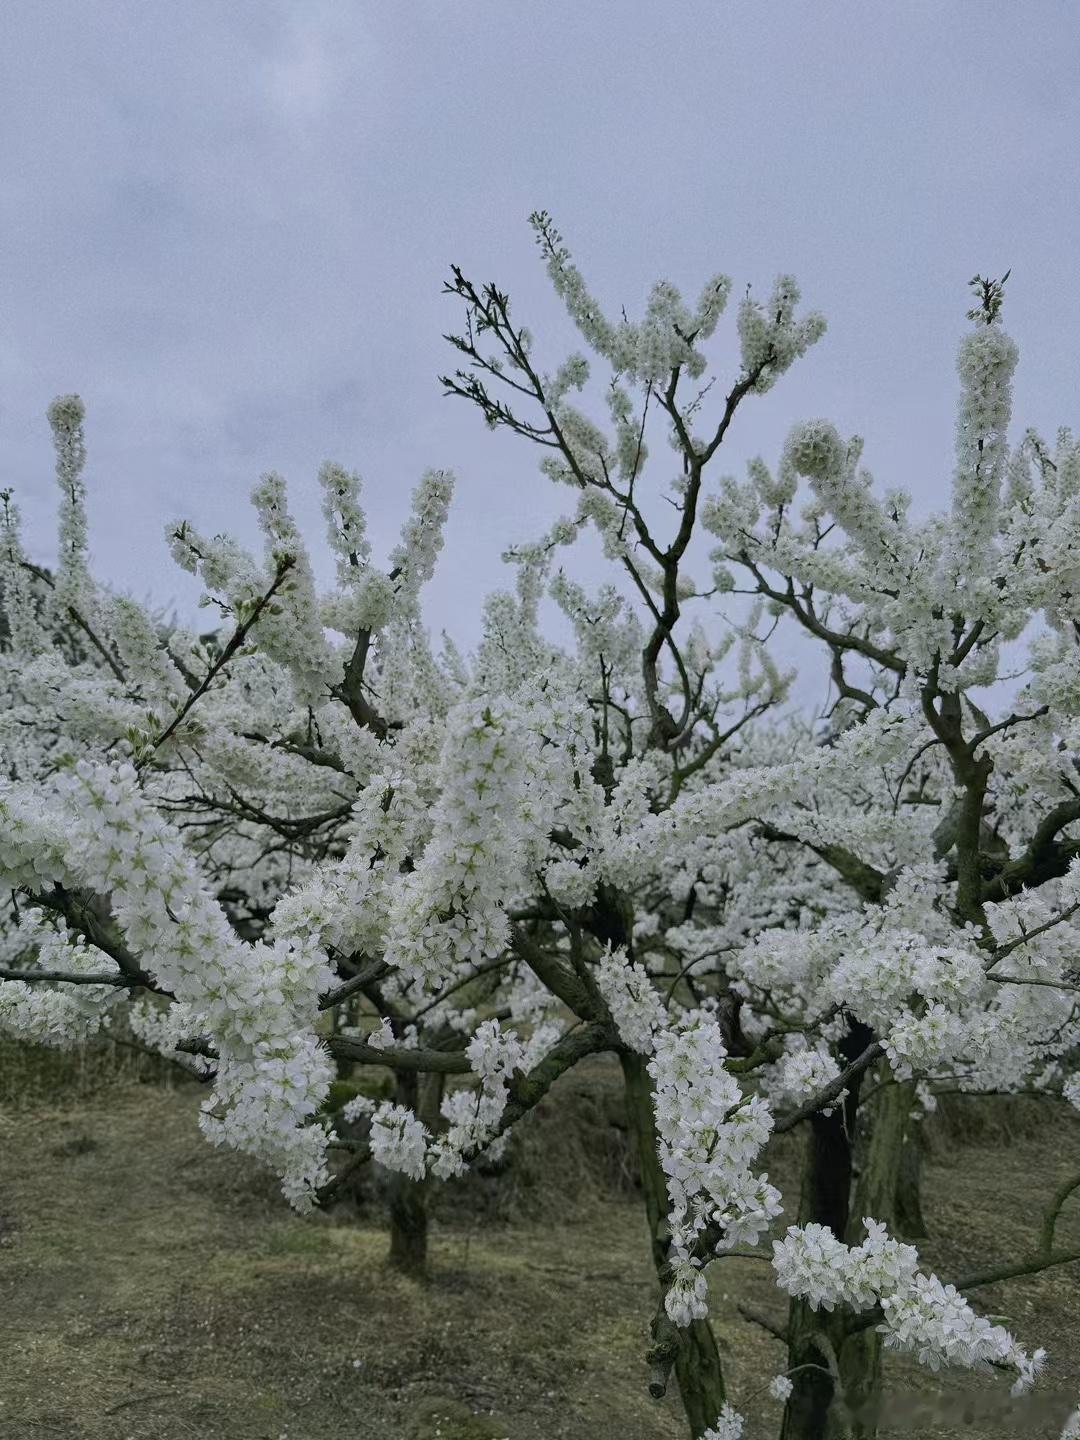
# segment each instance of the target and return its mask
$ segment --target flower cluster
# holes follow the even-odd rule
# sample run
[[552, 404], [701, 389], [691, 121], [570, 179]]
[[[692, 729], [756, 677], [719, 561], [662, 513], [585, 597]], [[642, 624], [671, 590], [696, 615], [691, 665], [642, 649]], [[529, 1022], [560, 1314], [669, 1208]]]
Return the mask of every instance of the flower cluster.
[[203, 1106], [202, 1126], [212, 1140], [258, 1155], [280, 1171], [286, 1196], [301, 1209], [308, 1205], [325, 1175], [325, 1135], [310, 1123], [327, 1092], [331, 1075], [328, 1059], [313, 1032], [320, 994], [332, 978], [324, 953], [310, 944], [284, 939], [244, 946], [230, 927], [220, 906], [209, 897], [191, 857], [174, 830], [141, 791], [134, 767], [80, 761], [73, 772], [57, 781], [63, 836], [45, 834], [36, 860], [48, 867], [60, 850], [63, 860], [51, 874], [112, 897], [113, 914], [127, 945], [157, 983], [185, 1006], [193, 1025], [212, 1042], [219, 1054], [214, 1094]]
[[596, 982], [622, 1040], [632, 1049], [642, 1054], [652, 1054], [657, 1031], [666, 1027], [668, 1019], [664, 1006], [643, 966], [629, 963], [623, 951], [608, 948], [600, 958], [595, 971]]
[[469, 1159], [482, 1149], [491, 1153], [509, 1097], [509, 1085], [513, 1073], [525, 1065], [525, 1049], [514, 1031], [503, 1031], [497, 1020], [488, 1020], [479, 1025], [466, 1050], [472, 1072], [479, 1076], [481, 1083], [478, 1090], [458, 1090], [445, 1097], [441, 1109], [448, 1126], [433, 1144], [430, 1160], [432, 1171], [442, 1179], [461, 1173]]
[[522, 735], [512, 708], [464, 703], [449, 714], [442, 754], [439, 799], [432, 818], [432, 835], [413, 871], [400, 878], [395, 892], [386, 947], [387, 961], [408, 975], [437, 981], [457, 964], [487, 960], [504, 945], [507, 935], [505, 904], [521, 881], [523, 839], [518, 810], [523, 788]]
[[749, 1168], [768, 1138], [773, 1123], [767, 1104], [758, 1096], [746, 1098], [724, 1065], [727, 1055], [718, 1023], [705, 1015], [693, 1015], [658, 1034], [648, 1070], [654, 1081], [654, 1104], [659, 1153], [672, 1208], [670, 1220], [676, 1276], [665, 1300], [670, 1317], [679, 1325], [704, 1312], [705, 1294], [703, 1278], [697, 1271], [693, 1251], [700, 1237], [713, 1226], [710, 1249], [714, 1252], [753, 1242], [781, 1210], [779, 1194], [764, 1175], [754, 1176]]
[[[823, 1043], [811, 1047], [804, 1042], [801, 1046], [794, 1046], [769, 1068], [763, 1080], [763, 1091], [774, 1109], [797, 1106], [821, 1090], [841, 1073], [837, 1060]], [[822, 1113], [829, 1114], [836, 1105], [841, 1103], [846, 1092], [841, 1091], [831, 1106], [825, 1107]]]
[[866, 1218], [867, 1239], [857, 1247], [846, 1246], [826, 1227], [816, 1224], [789, 1228], [785, 1237], [773, 1243], [773, 1265], [779, 1285], [791, 1295], [805, 1299], [812, 1308], [832, 1309], [841, 1303], [858, 1312], [880, 1304], [884, 1319], [879, 1328], [887, 1345], [915, 1355], [919, 1362], [935, 1370], [946, 1364], [983, 1369], [995, 1364], [1016, 1370], [1015, 1395], [1028, 1388], [1044, 1364], [1045, 1352], [1039, 1349], [1029, 1355], [1005, 1328], [977, 1315], [955, 1287], [918, 1271], [919, 1256], [914, 1248], [891, 1239], [882, 1223]]
[[111, 985], [76, 984], [63, 991], [31, 983], [34, 970], [77, 975], [118, 975], [112, 959], [78, 937], [71, 937], [49, 921], [44, 911], [30, 906], [19, 914], [17, 927], [9, 934], [7, 947], [17, 955], [33, 955], [33, 964], [27, 968], [28, 980], [0, 980], [0, 1032], [64, 1049], [88, 1040], [111, 1020], [111, 1011], [122, 991]]
[[[430, 1138], [426, 1128], [408, 1107], [387, 1102], [376, 1107], [371, 1120], [371, 1145], [373, 1158], [385, 1167], [405, 1174], [416, 1180], [423, 1178], [426, 1170], [427, 1146]], [[353, 1118], [355, 1111], [346, 1118]]]
[[702, 1440], [739, 1440], [743, 1433], [744, 1419], [732, 1407], [729, 1403], [725, 1403], [715, 1423], [703, 1433]]
[[866, 1219], [867, 1239], [858, 1247], [849, 1247], [839, 1240], [828, 1227], [814, 1223], [801, 1227], [790, 1227], [782, 1240], [773, 1242], [773, 1266], [782, 1288], [806, 1300], [812, 1309], [832, 1310], [839, 1302], [859, 1311], [873, 1304], [882, 1290], [900, 1290], [910, 1285], [916, 1273], [918, 1255], [913, 1247], [891, 1240], [883, 1224]]
[[935, 1370], [946, 1364], [989, 1370], [992, 1365], [1009, 1367], [1017, 1372], [1012, 1394], [1021, 1394], [1033, 1384], [1045, 1361], [1045, 1350], [1037, 1349], [1029, 1355], [1005, 1328], [977, 1315], [954, 1286], [942, 1283], [936, 1276], [916, 1274], [908, 1285], [880, 1298], [885, 1319], [881, 1328], [886, 1345], [914, 1354], [920, 1362]]

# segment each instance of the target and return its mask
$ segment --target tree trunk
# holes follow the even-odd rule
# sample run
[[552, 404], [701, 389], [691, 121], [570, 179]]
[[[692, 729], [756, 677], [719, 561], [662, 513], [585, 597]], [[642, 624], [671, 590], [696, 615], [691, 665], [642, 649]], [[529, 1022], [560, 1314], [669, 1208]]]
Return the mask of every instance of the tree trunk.
[[[804, 1300], [793, 1299], [789, 1311], [788, 1341], [793, 1390], [785, 1408], [780, 1440], [846, 1440], [852, 1433], [847, 1403], [837, 1384], [842, 1385], [838, 1363], [844, 1335], [843, 1312], [813, 1311]], [[800, 1202], [799, 1224], [819, 1223], [827, 1226], [841, 1239], [848, 1231], [853, 1170], [852, 1155], [857, 1119], [860, 1076], [852, 1081], [846, 1101], [829, 1115], [815, 1114], [810, 1120]], [[863, 1050], [872, 1037], [865, 1026], [855, 1024], [840, 1047], [843, 1060], [851, 1060]]]
[[[837, 1440], [848, 1433], [837, 1400], [834, 1369], [843, 1339], [842, 1312], [815, 1311], [802, 1299], [792, 1299], [789, 1309], [788, 1334], [788, 1363], [794, 1388], [785, 1408], [780, 1440]], [[825, 1117], [817, 1115], [810, 1120], [799, 1213], [800, 1226], [814, 1221], [827, 1225], [842, 1237], [847, 1227], [849, 1190], [851, 1177], [851, 1148], [840, 1113]]]
[[[862, 1114], [863, 1125], [869, 1120], [869, 1135], [859, 1176], [846, 1239], [849, 1244], [859, 1244], [864, 1237], [863, 1220], [866, 1216], [886, 1223], [891, 1233], [895, 1231], [902, 1158], [911, 1122], [909, 1118], [913, 1102], [913, 1087], [906, 1083], [885, 1083], [875, 1096], [869, 1116]], [[853, 1440], [873, 1440], [877, 1433], [882, 1360], [882, 1341], [874, 1327], [846, 1337], [840, 1352], [840, 1371], [848, 1404], [853, 1414]]]
[[[648, 1389], [658, 1399], [666, 1393], [667, 1375], [673, 1367], [692, 1436], [699, 1437], [714, 1425], [726, 1399], [720, 1356], [713, 1331], [707, 1320], [695, 1320], [685, 1329], [673, 1326], [660, 1305], [652, 1326], [654, 1344], [648, 1355], [653, 1369]], [[629, 1126], [636, 1146], [655, 1269], [663, 1291], [669, 1278], [669, 1253], [668, 1200], [665, 1177], [658, 1158], [651, 1082], [643, 1056], [628, 1053], [621, 1057]]]
[[907, 1241], [926, 1238], [928, 1231], [921, 1207], [922, 1167], [925, 1141], [923, 1127], [924, 1122], [917, 1122], [909, 1119], [901, 1153], [897, 1188], [895, 1222], [897, 1233]]
[[428, 1217], [424, 1181], [417, 1181], [395, 1171], [391, 1178], [389, 1200], [390, 1224], [390, 1242], [389, 1259], [393, 1267], [415, 1278], [422, 1278], [426, 1272], [427, 1254]]
[[[391, 1265], [414, 1278], [424, 1278], [427, 1268], [428, 1246], [428, 1178], [418, 1181], [399, 1172], [391, 1172], [389, 1186], [390, 1247], [389, 1258]], [[417, 1075], [398, 1071], [395, 1082], [395, 1102], [415, 1110], [419, 1118], [431, 1127], [434, 1119], [438, 1114], [442, 1091], [443, 1076], [437, 1075]]]

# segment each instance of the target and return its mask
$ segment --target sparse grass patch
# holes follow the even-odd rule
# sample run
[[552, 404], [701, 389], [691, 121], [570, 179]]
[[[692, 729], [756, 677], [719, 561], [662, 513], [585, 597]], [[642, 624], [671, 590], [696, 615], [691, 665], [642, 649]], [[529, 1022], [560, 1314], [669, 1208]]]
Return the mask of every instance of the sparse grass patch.
[[414, 1415], [406, 1420], [408, 1440], [510, 1440], [510, 1423], [490, 1415], [476, 1414], [460, 1401], [452, 1398], [440, 1397], [419, 1402]]
[[[4, 1167], [0, 1175], [0, 1437], [13, 1440], [374, 1440], [683, 1440], [685, 1429], [674, 1395], [657, 1407], [645, 1393], [644, 1348], [655, 1296], [644, 1230], [626, 1158], [617, 1082], [599, 1065], [520, 1131], [514, 1162], [533, 1175], [529, 1184], [512, 1170], [498, 1183], [517, 1196], [509, 1220], [492, 1197], [497, 1182], [481, 1174], [441, 1192], [433, 1227], [431, 1279], [422, 1285], [389, 1269], [383, 1217], [377, 1206], [302, 1219], [288, 1211], [272, 1177], [234, 1154], [211, 1148], [197, 1129], [198, 1084], [123, 1079], [30, 1095], [3, 1120]], [[942, 1125], [927, 1157], [925, 1179], [931, 1234], [919, 1249], [944, 1277], [1021, 1253], [1034, 1241], [1043, 1193], [1080, 1158], [1080, 1122], [1062, 1107], [1035, 1126], [1013, 1126], [1010, 1142], [949, 1144]], [[786, 1309], [765, 1264], [729, 1257], [712, 1268], [715, 1324], [732, 1394], [748, 1416], [747, 1440], [774, 1435], [778, 1408], [762, 1391], [784, 1361], [782, 1346], [736, 1314], [739, 1301], [783, 1321]], [[1080, 1365], [1074, 1351], [1079, 1265], [978, 1293], [988, 1311], [1007, 1315], [1023, 1340], [1051, 1348], [1050, 1393], [1080, 1392]], [[916, 1429], [885, 1428], [881, 1440], [1053, 1440], [1052, 1419], [1019, 1422], [1008, 1412], [964, 1426], [956, 1403], [987, 1394], [987, 1381], [965, 1374], [936, 1375], [890, 1356], [886, 1376], [897, 1403], [934, 1402], [943, 1418]], [[769, 1173], [793, 1196], [802, 1137], [792, 1133], [769, 1147]], [[1080, 1246], [1080, 1199], [1061, 1216], [1060, 1243]]]

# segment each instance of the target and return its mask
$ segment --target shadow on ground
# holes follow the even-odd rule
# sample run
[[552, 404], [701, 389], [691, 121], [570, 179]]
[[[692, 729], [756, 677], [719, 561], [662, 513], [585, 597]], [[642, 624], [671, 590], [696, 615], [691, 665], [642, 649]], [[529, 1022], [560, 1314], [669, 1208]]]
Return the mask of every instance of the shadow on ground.
[[[388, 1270], [378, 1212], [295, 1218], [280, 1199], [272, 1178], [232, 1154], [213, 1150], [195, 1128], [199, 1088], [182, 1081], [175, 1086], [132, 1073], [51, 1093], [46, 1104], [24, 1088], [0, 1121], [0, 1436], [8, 1440], [529, 1440], [673, 1440], [686, 1434], [675, 1397], [657, 1405], [646, 1396], [643, 1355], [654, 1298], [641, 1217], [628, 1178], [559, 1217], [548, 1203], [521, 1204], [517, 1218], [492, 1218], [472, 1193], [466, 1205], [447, 1195], [433, 1233], [431, 1279], [423, 1286]], [[1018, 1125], [1005, 1146], [946, 1137], [934, 1146], [926, 1180], [933, 1237], [919, 1248], [947, 1276], [1031, 1249], [1042, 1196], [1080, 1160], [1080, 1125], [1062, 1113], [1052, 1123]], [[1051, 1349], [1053, 1408], [1026, 1418], [985, 1412], [1008, 1388], [964, 1375], [937, 1376], [901, 1361], [890, 1362], [890, 1440], [978, 1440], [991, 1436], [1057, 1437], [1063, 1409], [1080, 1389], [1080, 1266], [979, 1292], [987, 1313], [1005, 1315], [1024, 1340]], [[734, 1399], [748, 1417], [746, 1440], [773, 1440], [780, 1410], [760, 1390], [784, 1363], [780, 1344], [736, 1314], [740, 1300], [783, 1322], [783, 1306], [761, 1263], [729, 1258], [713, 1268], [715, 1319]], [[574, 1143], [555, 1095], [538, 1121], [522, 1171], [561, 1173], [559, 1151]], [[610, 1076], [581, 1077], [573, 1113], [610, 1114]], [[1080, 1212], [1063, 1219], [1060, 1242], [1080, 1244]], [[791, 1144], [772, 1156], [770, 1169], [783, 1181], [793, 1159]]]

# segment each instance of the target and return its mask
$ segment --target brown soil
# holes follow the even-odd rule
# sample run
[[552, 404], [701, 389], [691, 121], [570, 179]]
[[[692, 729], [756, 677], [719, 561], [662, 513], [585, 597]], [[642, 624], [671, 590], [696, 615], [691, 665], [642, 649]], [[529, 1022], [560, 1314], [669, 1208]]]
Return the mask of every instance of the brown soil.
[[[618, 1110], [609, 1075], [577, 1076], [522, 1136], [516, 1170], [514, 1218], [505, 1218], [506, 1177], [445, 1193], [433, 1232], [431, 1278], [423, 1286], [389, 1271], [379, 1209], [300, 1219], [279, 1200], [273, 1179], [230, 1153], [215, 1151], [196, 1130], [198, 1087], [134, 1065], [121, 1074], [66, 1076], [64, 1084], [3, 1086], [8, 1102], [0, 1114], [0, 1434], [8, 1440], [587, 1440], [673, 1440], [686, 1434], [675, 1396], [657, 1405], [646, 1396], [643, 1350], [654, 1299], [642, 1218], [610, 1131]], [[1063, 1176], [1080, 1168], [1080, 1122], [1063, 1114], [964, 1144], [942, 1126], [927, 1169], [925, 1210], [935, 1235], [919, 1248], [945, 1277], [1031, 1250], [1044, 1197]], [[986, 1312], [1005, 1315], [1023, 1339], [1052, 1351], [1043, 1407], [1022, 1413], [1003, 1410], [1008, 1385], [962, 1374], [935, 1375], [901, 1360], [889, 1363], [889, 1440], [974, 1440], [992, 1436], [1055, 1437], [1080, 1388], [1080, 1265], [978, 1292]], [[735, 1312], [740, 1301], [783, 1321], [783, 1305], [764, 1264], [730, 1257], [713, 1268], [715, 1320], [734, 1400], [748, 1416], [746, 1440], [772, 1440], [780, 1408], [758, 1392], [783, 1363], [781, 1345]], [[1080, 1203], [1074, 1202], [1059, 1226], [1059, 1243], [1080, 1246]], [[785, 1180], [793, 1159], [791, 1146], [772, 1157], [772, 1170]], [[937, 1405], [937, 1420], [915, 1414], [915, 1402]], [[962, 1406], [977, 1403], [980, 1411], [966, 1422]], [[559, 1213], [559, 1194], [578, 1197]]]

